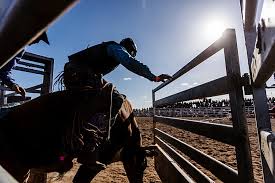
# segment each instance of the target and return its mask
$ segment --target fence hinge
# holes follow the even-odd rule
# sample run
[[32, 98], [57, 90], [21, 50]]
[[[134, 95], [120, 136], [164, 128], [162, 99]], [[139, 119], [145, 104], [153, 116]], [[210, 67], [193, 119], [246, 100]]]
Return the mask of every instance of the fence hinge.
[[244, 86], [244, 89], [245, 95], [252, 95], [253, 93], [251, 81], [251, 79], [248, 73], [244, 73], [244, 75], [242, 77], [242, 86]]

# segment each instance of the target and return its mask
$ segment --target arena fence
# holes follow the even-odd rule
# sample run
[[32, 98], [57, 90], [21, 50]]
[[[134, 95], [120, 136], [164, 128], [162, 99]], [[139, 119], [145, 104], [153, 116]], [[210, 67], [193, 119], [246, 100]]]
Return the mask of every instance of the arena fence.
[[[39, 55], [27, 52], [25, 52], [21, 60], [17, 62], [16, 66], [12, 69], [20, 71], [44, 76], [43, 77], [43, 82], [40, 84], [26, 88], [26, 92], [29, 93], [36, 93], [41, 95], [52, 92], [53, 76], [53, 71], [54, 59], [52, 58], [46, 57]], [[16, 93], [14, 92], [7, 94], [6, 95], [6, 91], [11, 91], [10, 89], [2, 85], [1, 87], [0, 85], [0, 106], [3, 106], [7, 105], [7, 98], [11, 98], [11, 97], [16, 95]]]
[[[68, 10], [81, 0], [64, 0], [60, 1], [54, 0], [41, 1], [33, 0], [1, 0], [0, 17], [1, 24], [0, 27], [0, 68], [18, 53], [22, 50], [22, 48], [34, 40], [34, 38], [39, 36], [42, 32], [46, 30], [49, 25]], [[45, 11], [46, 8], [49, 11]]]
[[[255, 29], [253, 32], [245, 31], [245, 35], [248, 55], [248, 63], [250, 70], [251, 76], [251, 80], [252, 92], [255, 108], [255, 117], [257, 125], [260, 144], [261, 154], [261, 160], [264, 176], [264, 183], [275, 183], [275, 134], [272, 130], [270, 118], [268, 111], [267, 99], [266, 90], [266, 82], [273, 74], [275, 70], [275, 66], [274, 62], [275, 56], [275, 29], [274, 24], [275, 20], [274, 18], [267, 21], [262, 20], [258, 26], [257, 33]], [[255, 41], [257, 38], [257, 44], [258, 46], [254, 49]], [[270, 2], [274, 4], [275, 2], [270, 0], [266, 0]], [[274, 113], [271, 113], [272, 117], [274, 117]]]
[[[252, 164], [245, 115], [244, 100], [242, 87], [244, 83], [240, 74], [239, 60], [235, 30], [229, 29], [224, 32], [223, 36], [173, 75], [172, 79], [160, 85], [152, 91], [153, 106], [154, 114], [153, 121], [155, 142], [159, 150], [159, 154], [155, 159], [155, 166], [158, 173], [163, 182], [215, 182], [177, 152], [180, 151], [202, 166], [209, 171], [223, 182], [253, 182], [253, 178]], [[225, 125], [180, 118], [160, 116], [156, 115], [156, 111], [157, 107], [173, 104], [179, 102], [215, 96], [225, 94], [229, 94], [232, 119], [233, 125]], [[200, 64], [222, 49], [224, 50], [226, 70], [226, 76], [178, 93], [156, 100], [155, 93], [170, 83]], [[156, 128], [156, 122], [165, 124], [198, 134], [230, 145], [235, 146], [237, 165], [237, 171], [232, 168], [182, 141]]]

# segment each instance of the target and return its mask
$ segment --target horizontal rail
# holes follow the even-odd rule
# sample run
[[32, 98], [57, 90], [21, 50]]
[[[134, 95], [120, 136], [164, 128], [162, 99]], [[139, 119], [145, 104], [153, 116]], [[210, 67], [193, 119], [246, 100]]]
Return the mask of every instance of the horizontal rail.
[[172, 126], [177, 128], [186, 130], [196, 134], [200, 135], [219, 141], [230, 145], [234, 145], [237, 144], [237, 136], [232, 126], [230, 125], [218, 124], [186, 119], [182, 119], [170, 117], [156, 116], [154, 116], [154, 121]]
[[173, 79], [168, 80], [157, 87], [152, 91], [155, 92], [159, 90], [167, 85], [178, 78], [192, 69], [203, 62], [204, 61], [219, 51], [224, 48], [223, 40], [224, 39], [220, 38], [202, 52], [196, 57], [187, 64], [173, 75], [172, 78]]
[[32, 93], [34, 90], [36, 92], [37, 91], [41, 92], [40, 91], [36, 89], [41, 89], [43, 86], [43, 84], [38, 84], [40, 85], [31, 86], [33, 87], [26, 88], [26, 91]]
[[37, 74], [43, 75], [46, 73], [43, 71], [37, 70], [23, 67], [17, 66], [16, 66], [12, 69], [15, 70], [21, 71]]
[[44, 1], [30, 0], [14, 0], [11, 4], [0, 18], [1, 23], [0, 26], [0, 48], [1, 52], [0, 57], [0, 68], [18, 53], [22, 50], [24, 46], [30, 43], [44, 31], [50, 23], [57, 19], [60, 16], [67, 10], [80, 0], [48, 0]]
[[[162, 181], [162, 182], [177, 183], [177, 182], [184, 183], [195, 183], [178, 165], [178, 164], [174, 162], [174, 160], [170, 158], [168, 154], [160, 147], [157, 145], [158, 150], [158, 154], [159, 155], [155, 156], [155, 168]], [[165, 165], [165, 169], [164, 167], [163, 165]]]
[[33, 67], [41, 69], [45, 69], [45, 66], [40, 65], [36, 64], [34, 64], [22, 61], [17, 61], [17, 64], [24, 65], [24, 66]]
[[186, 100], [191, 100], [208, 97], [216, 96], [226, 94], [229, 92], [231, 87], [229, 79], [226, 75], [223, 77], [209, 82], [190, 89], [177, 93], [161, 99], [155, 101], [154, 103], [154, 107], [158, 107], [159, 106], [173, 104], [177, 102], [188, 101]]
[[44, 64], [46, 64], [53, 61], [53, 58], [51, 58], [43, 56], [28, 52], [25, 52], [22, 58], [22, 59], [36, 62]]
[[187, 160], [181, 155], [173, 149], [166, 143], [162, 140], [160, 138], [156, 137], [155, 141], [170, 157], [175, 160], [178, 165], [186, 171], [186, 173], [192, 177], [196, 182], [203, 183], [213, 183], [215, 182], [211, 179], [196, 167], [191, 163]]
[[230, 182], [230, 183], [234, 182], [238, 182], [238, 175], [237, 171], [233, 169], [219, 161], [210, 156], [191, 146], [185, 143], [166, 133], [158, 129], [155, 129], [155, 135], [168, 142], [176, 148], [205, 168], [210, 171], [217, 177], [224, 182]]
[[253, 78], [254, 84], [255, 87], [259, 87], [265, 84], [267, 80], [271, 77], [275, 70], [275, 61], [274, 63], [275, 55], [275, 43], [274, 43], [269, 53], [269, 54], [266, 59], [262, 64], [258, 70], [258, 73], [256, 68], [256, 70], [254, 69], [256, 73], [253, 74]]
[[[40, 85], [33, 86], [25, 89], [26, 92], [31, 93], [41, 93], [41, 90], [36, 90], [38, 89], [42, 89], [40, 88], [44, 85], [42, 84], [38, 84]], [[13, 96], [17, 94], [14, 92], [12, 93], [6, 94], [5, 97]]]

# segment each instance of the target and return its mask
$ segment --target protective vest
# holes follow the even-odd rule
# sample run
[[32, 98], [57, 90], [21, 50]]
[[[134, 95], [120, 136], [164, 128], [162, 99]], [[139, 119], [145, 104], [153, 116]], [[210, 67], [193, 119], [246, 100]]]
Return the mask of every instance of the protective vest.
[[104, 42], [100, 44], [93, 46], [81, 51], [69, 56], [68, 57], [70, 62], [72, 62], [83, 65], [88, 67], [96, 74], [101, 74], [105, 75], [115, 69], [120, 63], [110, 56], [108, 56], [107, 50], [107, 46], [111, 44], [119, 44], [113, 41], [108, 41], [110, 42]]

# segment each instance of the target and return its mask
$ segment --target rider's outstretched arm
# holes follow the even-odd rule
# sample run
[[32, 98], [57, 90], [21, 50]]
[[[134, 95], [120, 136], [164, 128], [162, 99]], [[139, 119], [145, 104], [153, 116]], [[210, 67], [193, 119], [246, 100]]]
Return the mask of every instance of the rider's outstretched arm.
[[[143, 77], [147, 78], [148, 80], [157, 82], [160, 81], [164, 81], [164, 79], [169, 79], [170, 77], [170, 76], [163, 74], [159, 76], [154, 75], [147, 66], [143, 64], [131, 56], [126, 50], [126, 49], [119, 45], [111, 44], [113, 45], [109, 45], [107, 49], [108, 55], [113, 57], [121, 64], [126, 68], [132, 72]], [[168, 77], [163, 77], [164, 75]]]

